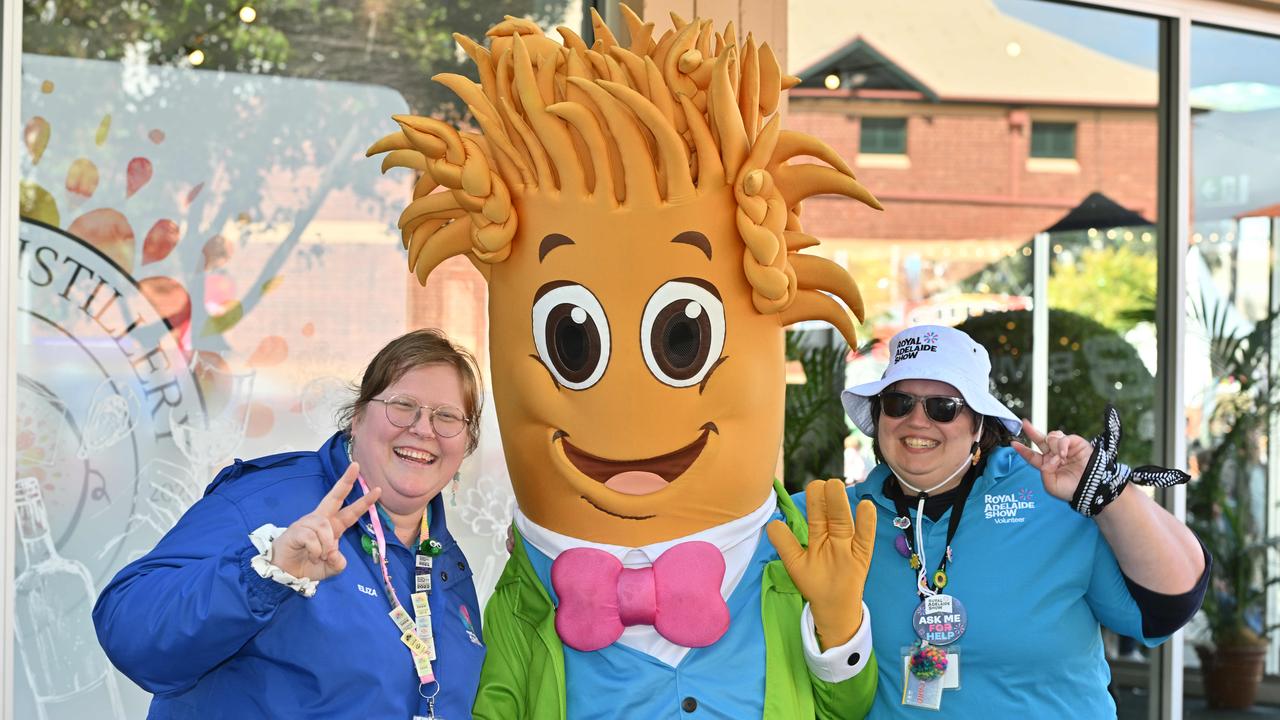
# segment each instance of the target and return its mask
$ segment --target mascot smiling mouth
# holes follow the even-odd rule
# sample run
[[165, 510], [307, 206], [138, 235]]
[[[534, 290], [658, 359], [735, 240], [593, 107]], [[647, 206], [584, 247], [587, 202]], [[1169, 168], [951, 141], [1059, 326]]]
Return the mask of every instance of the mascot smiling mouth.
[[560, 440], [565, 456], [577, 470], [613, 491], [629, 495], [646, 495], [660, 491], [685, 472], [700, 455], [706, 444], [709, 434], [719, 430], [713, 422], [707, 422], [701, 428], [698, 438], [683, 448], [660, 456], [635, 460], [610, 460], [587, 453], [569, 443], [567, 433], [558, 430], [552, 438]]

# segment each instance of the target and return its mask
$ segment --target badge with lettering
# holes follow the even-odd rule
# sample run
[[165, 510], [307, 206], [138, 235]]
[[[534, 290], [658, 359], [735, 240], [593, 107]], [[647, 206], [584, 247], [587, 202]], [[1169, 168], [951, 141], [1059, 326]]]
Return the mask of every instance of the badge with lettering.
[[918, 637], [925, 642], [935, 645], [948, 645], [957, 641], [962, 637], [967, 627], [967, 613], [959, 600], [952, 596], [943, 594], [926, 597], [913, 614], [913, 627]]

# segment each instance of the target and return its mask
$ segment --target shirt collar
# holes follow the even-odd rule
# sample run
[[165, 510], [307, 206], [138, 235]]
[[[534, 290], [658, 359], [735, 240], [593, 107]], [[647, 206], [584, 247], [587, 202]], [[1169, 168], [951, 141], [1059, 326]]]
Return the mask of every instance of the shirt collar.
[[[351, 462], [348, 452], [349, 434], [340, 430], [329, 438], [318, 453], [322, 464], [328, 472], [329, 476], [326, 480], [326, 488], [331, 487], [346, 470]], [[429, 531], [432, 538], [437, 540], [447, 547], [451, 540], [445, 517], [442, 490], [428, 504]], [[394, 544], [401, 544], [394, 531], [394, 524], [380, 503], [375, 505], [377, 511], [387, 533], [387, 542]], [[373, 531], [366, 512], [357, 523], [362, 531], [372, 537]], [[345, 504], [349, 504], [359, 499], [364, 493], [357, 482], [350, 492]]]
[[[1013, 473], [1020, 458], [1011, 446], [1001, 446], [993, 449], [989, 455], [982, 473], [976, 480], [970, 494], [973, 497], [988, 490], [1003, 478]], [[895, 511], [895, 505], [892, 499], [886, 496], [883, 488], [885, 479], [889, 476], [890, 469], [882, 462], [870, 472], [865, 480], [857, 484], [854, 491], [856, 498], [868, 498], [891, 511]]]
[[[637, 548], [586, 541], [561, 534], [543, 527], [528, 518], [517, 508], [515, 512], [514, 521], [522, 536], [541, 553], [553, 560], [563, 551], [573, 548], [591, 548], [601, 550], [615, 557], [627, 567], [645, 567], [650, 565], [666, 550], [680, 543], [695, 541], [704, 541], [715, 545], [722, 553], [726, 553], [746, 541], [758, 536], [760, 530], [777, 511], [777, 495], [772, 489], [763, 503], [749, 514], [722, 524], [679, 538], [654, 543]], [[734, 575], [734, 568], [727, 568], [726, 575]]]

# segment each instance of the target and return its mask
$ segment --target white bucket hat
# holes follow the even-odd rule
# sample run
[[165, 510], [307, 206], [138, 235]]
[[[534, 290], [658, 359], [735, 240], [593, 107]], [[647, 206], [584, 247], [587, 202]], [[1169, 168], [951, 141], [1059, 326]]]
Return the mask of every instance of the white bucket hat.
[[904, 380], [930, 380], [948, 383], [957, 389], [969, 407], [976, 413], [998, 419], [1011, 433], [1016, 434], [1021, 430], [1021, 421], [989, 392], [991, 364], [987, 350], [963, 332], [951, 327], [932, 325], [921, 325], [905, 329], [893, 337], [889, 344], [890, 362], [880, 380], [855, 386], [842, 392], [841, 399], [848, 416], [863, 433], [874, 438], [875, 428], [870, 407], [870, 399], [892, 384]]

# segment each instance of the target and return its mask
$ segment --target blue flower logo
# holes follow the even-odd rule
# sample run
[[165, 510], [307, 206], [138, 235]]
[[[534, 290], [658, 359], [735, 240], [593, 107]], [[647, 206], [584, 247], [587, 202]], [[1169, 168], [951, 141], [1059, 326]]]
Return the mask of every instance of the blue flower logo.
[[938, 333], [932, 331], [927, 333], [923, 337], [923, 343], [931, 345], [936, 344], [939, 338]]
[[1034, 493], [1031, 489], [1027, 488], [1021, 488], [1018, 492], [1018, 497], [1019, 501], [1024, 501], [1028, 502], [1034, 500]]

